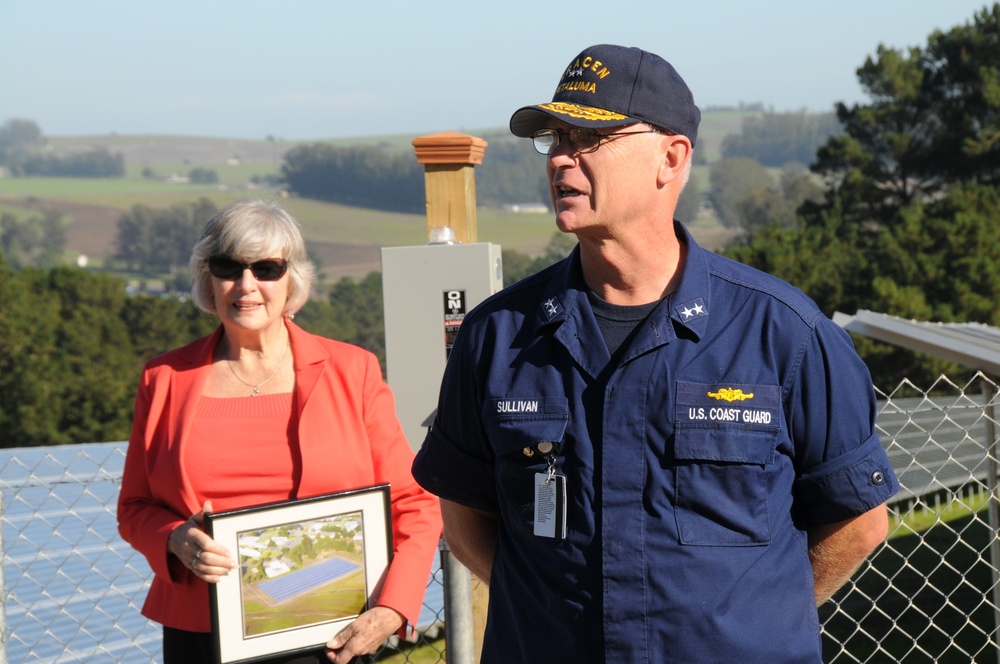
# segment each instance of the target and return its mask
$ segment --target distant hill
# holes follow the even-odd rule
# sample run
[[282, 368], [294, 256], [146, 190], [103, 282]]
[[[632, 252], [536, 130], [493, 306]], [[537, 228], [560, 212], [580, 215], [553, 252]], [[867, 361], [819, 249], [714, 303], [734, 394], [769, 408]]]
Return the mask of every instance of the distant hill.
[[[318, 141], [289, 141], [278, 138], [247, 139], [187, 136], [109, 134], [88, 136], [47, 136], [47, 152], [60, 156], [101, 148], [124, 155], [127, 177], [115, 180], [52, 178], [0, 178], [0, 209], [22, 217], [45, 211], [58, 211], [68, 221], [67, 248], [71, 258], [81, 253], [97, 263], [113, 254], [118, 218], [135, 205], [158, 207], [208, 197], [219, 206], [246, 196], [281, 197], [276, 189], [256, 184], [278, 174], [284, 153], [296, 145]], [[424, 216], [382, 212], [288, 197], [284, 203], [303, 226], [311, 250], [323, 263], [323, 274], [330, 279], [346, 276], [358, 278], [379, 267], [379, 247], [424, 243], [426, 239], [426, 221]], [[529, 255], [540, 254], [555, 231], [550, 214], [521, 214], [505, 210], [481, 208], [479, 212], [479, 240], [494, 242]], [[740, 132], [742, 119], [753, 111], [713, 111], [704, 114], [697, 148], [710, 163], [718, 158], [719, 145], [726, 134]], [[383, 136], [319, 139], [335, 145], [377, 145], [396, 150], [412, 150], [413, 135], [388, 135]], [[699, 241], [710, 247], [720, 247], [731, 235], [713, 223], [692, 223], [692, 229]], [[494, 144], [519, 141], [504, 127], [465, 132]], [[195, 168], [210, 169], [218, 175], [218, 183], [197, 185], [183, 182], [184, 176]], [[697, 167], [695, 177], [707, 178], [705, 166]], [[483, 160], [489, 160], [489, 146]], [[544, 167], [538, 163], [540, 177]]]
[[[280, 165], [281, 158], [287, 150], [301, 143], [323, 142], [338, 145], [377, 145], [400, 150], [412, 150], [411, 140], [426, 134], [403, 134], [291, 141], [273, 137], [266, 137], [259, 139], [161, 135], [124, 135], [116, 134], [81, 136], [47, 136], [52, 151], [59, 156], [101, 147], [113, 152], [121, 152], [129, 165], [143, 164], [151, 166], [183, 163], [202, 166], [223, 164], [234, 158], [246, 163]], [[756, 110], [711, 110], [704, 113], [699, 131], [699, 150], [703, 150], [708, 162], [717, 160], [720, 143], [726, 134], [740, 132], [743, 118], [762, 114]], [[505, 126], [478, 130], [459, 130], [489, 141], [498, 140], [518, 140], [511, 135]]]

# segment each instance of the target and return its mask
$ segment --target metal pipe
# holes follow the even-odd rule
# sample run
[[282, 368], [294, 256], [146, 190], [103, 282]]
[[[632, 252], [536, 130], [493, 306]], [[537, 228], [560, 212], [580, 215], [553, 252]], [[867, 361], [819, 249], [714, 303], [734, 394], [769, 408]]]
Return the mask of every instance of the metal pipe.
[[450, 554], [450, 550], [442, 536], [439, 546], [440, 558], [443, 575], [446, 646], [446, 656], [449, 664], [475, 664], [474, 633], [472, 611], [471, 572]]
[[[1000, 538], [998, 534], [1000, 526], [1000, 493], [998, 493], [998, 448], [996, 435], [994, 402], [992, 384], [985, 374], [982, 379], [982, 390], [984, 398], [985, 432], [987, 441], [987, 457], [989, 470], [987, 480], [989, 493], [988, 508], [988, 516], [990, 531], [990, 556], [992, 580], [992, 598], [995, 626], [1000, 629], [1000, 560]], [[1000, 664], [1000, 648], [997, 648], [997, 660]]]
[[[6, 587], [3, 561], [7, 558], [3, 543], [3, 518], [0, 519], [0, 664], [8, 664], [7, 654], [8, 628], [6, 612], [6, 603], [8, 594]], [[3, 493], [0, 491], [0, 517], [3, 515]]]

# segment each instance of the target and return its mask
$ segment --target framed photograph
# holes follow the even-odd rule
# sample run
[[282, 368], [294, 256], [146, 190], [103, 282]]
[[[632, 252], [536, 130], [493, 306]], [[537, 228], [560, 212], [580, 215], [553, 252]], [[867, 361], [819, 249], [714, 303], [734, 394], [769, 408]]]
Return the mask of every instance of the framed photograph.
[[321, 648], [332, 636], [366, 610], [379, 591], [391, 558], [392, 544], [389, 488], [388, 484], [327, 495], [210, 514], [205, 518], [207, 533], [232, 552], [240, 567], [210, 586], [212, 626], [219, 664], [246, 662]]

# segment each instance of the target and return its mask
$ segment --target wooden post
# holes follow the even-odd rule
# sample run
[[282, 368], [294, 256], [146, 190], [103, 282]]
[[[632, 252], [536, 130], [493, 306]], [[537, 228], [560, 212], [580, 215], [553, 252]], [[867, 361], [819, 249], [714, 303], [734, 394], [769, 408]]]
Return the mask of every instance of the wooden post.
[[[428, 240], [433, 227], [451, 227], [454, 231], [456, 241], [463, 243], [473, 243], [478, 241], [474, 165], [481, 164], [487, 143], [484, 139], [450, 131], [446, 131], [417, 138], [412, 141], [419, 164], [425, 165], [425, 187]], [[481, 657], [488, 604], [488, 586], [471, 574], [471, 591], [473, 642], [475, 662], [481, 661]]]
[[432, 228], [447, 226], [454, 230], [456, 241], [464, 243], [477, 242], [476, 199], [474, 165], [481, 164], [487, 143], [483, 139], [451, 131], [446, 131], [413, 139], [418, 163], [425, 165], [425, 186], [428, 239]]
[[472, 605], [474, 637], [474, 644], [476, 661], [482, 661], [482, 656], [483, 640], [485, 629], [488, 609], [489, 591], [488, 587], [476, 575], [471, 575], [472, 599]]

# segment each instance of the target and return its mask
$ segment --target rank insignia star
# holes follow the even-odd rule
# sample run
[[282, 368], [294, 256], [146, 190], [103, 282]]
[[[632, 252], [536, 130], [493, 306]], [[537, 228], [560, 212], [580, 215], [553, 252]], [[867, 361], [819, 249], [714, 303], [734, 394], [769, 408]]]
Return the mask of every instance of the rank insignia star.
[[546, 301], [543, 304], [546, 316], [550, 319], [560, 312], [560, 304], [553, 298], [551, 298]]
[[695, 318], [707, 315], [708, 311], [702, 298], [697, 299], [675, 306], [675, 310], [683, 322], [687, 322]]

